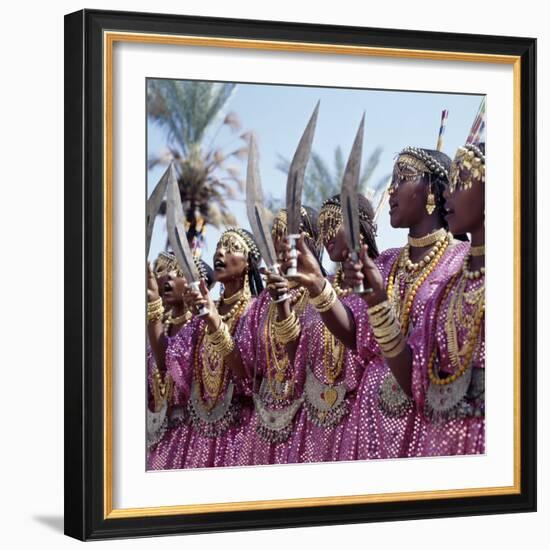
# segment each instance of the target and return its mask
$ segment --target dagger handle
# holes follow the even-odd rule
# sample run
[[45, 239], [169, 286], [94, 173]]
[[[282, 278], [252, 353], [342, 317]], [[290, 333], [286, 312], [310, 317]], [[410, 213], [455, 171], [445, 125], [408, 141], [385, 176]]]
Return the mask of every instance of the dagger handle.
[[[197, 315], [200, 317], [203, 316], [208, 315], [209, 311], [205, 306], [201, 306], [198, 311]], [[200, 293], [200, 282], [198, 281], [192, 281], [189, 286], [195, 291], [199, 291]]]
[[[354, 286], [354, 293], [358, 294], [362, 294], [369, 291], [369, 289], [365, 290], [363, 283], [362, 282], [357, 285]], [[353, 262], [357, 262], [359, 258], [357, 251], [353, 251], [350, 255]]]
[[[280, 273], [280, 269], [278, 264], [274, 264], [272, 265], [267, 267], [267, 271], [271, 272], [272, 273]], [[291, 298], [289, 293], [285, 293], [285, 294], [281, 296], [276, 300], [272, 300], [276, 303], [281, 303]]]
[[290, 265], [286, 273], [286, 277], [294, 277], [298, 274], [297, 267], [297, 255], [296, 242], [300, 236], [299, 234], [289, 234], [288, 237], [289, 243], [291, 248], [290, 253]]

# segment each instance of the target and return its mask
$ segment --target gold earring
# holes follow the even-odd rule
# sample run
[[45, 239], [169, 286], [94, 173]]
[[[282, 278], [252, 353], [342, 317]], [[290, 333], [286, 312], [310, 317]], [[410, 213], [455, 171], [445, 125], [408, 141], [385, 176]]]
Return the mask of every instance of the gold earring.
[[428, 214], [431, 215], [434, 211], [436, 207], [435, 200], [435, 196], [433, 192], [432, 186], [430, 183], [430, 189], [427, 198], [426, 206], [425, 207]]
[[246, 297], [250, 297], [251, 295], [250, 287], [249, 282], [249, 274], [248, 267], [245, 272], [245, 274], [243, 284], [243, 292]]

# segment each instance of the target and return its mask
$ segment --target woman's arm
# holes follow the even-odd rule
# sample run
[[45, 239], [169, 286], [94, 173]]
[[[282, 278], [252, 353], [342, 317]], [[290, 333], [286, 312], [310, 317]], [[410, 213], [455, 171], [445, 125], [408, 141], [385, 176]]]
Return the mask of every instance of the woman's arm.
[[[311, 303], [315, 304], [316, 299], [322, 299], [323, 291], [327, 296], [331, 286], [329, 282], [323, 275], [317, 260], [305, 243], [305, 235], [303, 232], [297, 243], [298, 274], [292, 278], [308, 290]], [[340, 300], [336, 298], [330, 308], [323, 311], [324, 308], [316, 308], [325, 324], [332, 334], [348, 348], [356, 350], [356, 330], [354, 318], [350, 311]], [[290, 248], [287, 244], [285, 263], [285, 268], [289, 266], [290, 255], [289, 257]]]
[[392, 307], [387, 301], [387, 297], [383, 277], [375, 263], [368, 255], [368, 248], [365, 244], [361, 249], [360, 259], [356, 263], [349, 260], [345, 262], [344, 267], [345, 277], [349, 284], [356, 285], [365, 281], [372, 292], [363, 294], [362, 297], [367, 306], [368, 319], [382, 355], [400, 386], [407, 395], [412, 396], [411, 382], [412, 358], [411, 349], [402, 333], [401, 328]]

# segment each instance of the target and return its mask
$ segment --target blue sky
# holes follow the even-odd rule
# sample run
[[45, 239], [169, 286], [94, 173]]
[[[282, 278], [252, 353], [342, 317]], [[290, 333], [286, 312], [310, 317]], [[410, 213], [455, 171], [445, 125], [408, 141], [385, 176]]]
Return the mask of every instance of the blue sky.
[[[442, 109], [448, 109], [449, 113], [443, 150], [452, 158], [458, 146], [464, 143], [483, 96], [442, 93], [330, 88], [272, 85], [238, 84], [222, 115], [232, 111], [238, 115], [244, 130], [254, 130], [259, 145], [261, 178], [265, 194], [281, 198], [285, 196], [286, 176], [276, 168], [278, 153], [290, 160], [316, 103], [320, 99], [320, 109], [313, 147], [332, 168], [335, 148], [341, 146], [346, 159], [349, 152], [363, 112], [366, 116], [363, 155], [363, 163], [374, 149], [379, 146], [383, 148], [379, 164], [371, 181], [376, 182], [386, 174], [391, 172], [395, 155], [406, 146], [435, 148]], [[380, 250], [404, 245], [407, 231], [390, 228], [387, 204], [378, 221], [378, 244]], [[166, 135], [156, 124], [148, 122], [148, 156], [157, 155], [166, 145]], [[166, 241], [166, 229], [158, 217], [151, 244], [150, 259], [154, 259]], [[206, 234], [206, 245], [203, 256], [210, 264], [220, 232], [213, 227], [208, 227]], [[215, 147], [226, 145], [226, 150], [240, 142], [225, 128], [215, 136]], [[240, 200], [230, 201], [230, 207], [243, 227], [248, 228], [243, 195]], [[165, 168], [158, 167], [149, 171], [147, 179], [148, 195], [152, 191]], [[239, 168], [244, 180], [246, 172], [246, 161], [235, 160], [232, 164]]]

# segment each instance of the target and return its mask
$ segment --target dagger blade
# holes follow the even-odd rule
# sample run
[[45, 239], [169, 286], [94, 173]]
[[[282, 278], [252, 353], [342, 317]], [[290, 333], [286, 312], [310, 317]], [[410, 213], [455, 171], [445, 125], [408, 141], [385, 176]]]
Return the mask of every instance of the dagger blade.
[[288, 234], [298, 234], [301, 220], [301, 200], [306, 167], [311, 154], [312, 145], [318, 116], [320, 102], [318, 102], [300, 140], [289, 169], [287, 181], [286, 196], [287, 224], [288, 230]]
[[263, 205], [263, 193], [259, 169], [258, 154], [256, 141], [253, 135], [250, 140], [246, 184], [246, 200], [247, 214], [250, 225], [257, 244], [264, 261], [268, 267], [276, 264], [276, 254], [268, 224], [266, 219], [265, 212]]
[[187, 282], [199, 281], [200, 277], [194, 261], [184, 229], [184, 225], [185, 219], [174, 167], [171, 164], [170, 169], [169, 180], [167, 186], [167, 224], [168, 238], [173, 250], [180, 268]]
[[167, 184], [169, 179], [170, 165], [161, 177], [147, 201], [146, 208], [146, 258], [149, 253], [152, 236], [155, 220], [161, 205], [164, 196], [166, 192]]
[[365, 115], [363, 114], [346, 166], [342, 182], [341, 197], [342, 213], [346, 242], [351, 251], [358, 251], [360, 244], [360, 228], [358, 206], [358, 191], [360, 175], [364, 128]]

